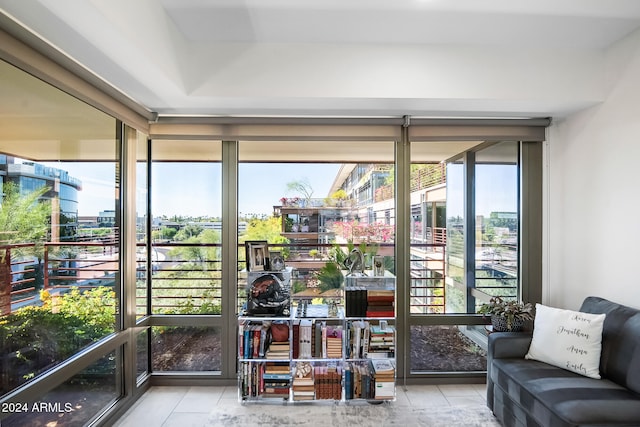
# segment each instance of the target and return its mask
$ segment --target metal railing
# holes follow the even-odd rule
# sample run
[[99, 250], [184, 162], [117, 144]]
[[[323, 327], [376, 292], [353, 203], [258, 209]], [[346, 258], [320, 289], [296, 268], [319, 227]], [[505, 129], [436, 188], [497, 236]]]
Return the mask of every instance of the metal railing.
[[[152, 313], [182, 313], [219, 314], [223, 286], [221, 274], [222, 261], [220, 257], [221, 244], [171, 242], [151, 245], [152, 252], [149, 260], [144, 245], [138, 244], [137, 289], [137, 306], [140, 313], [146, 313], [147, 303], [150, 297]], [[41, 304], [39, 290], [62, 294], [73, 288], [88, 289], [100, 286], [114, 286], [119, 270], [118, 246], [110, 243], [77, 242], [73, 243], [48, 243], [44, 245], [41, 264], [35, 257], [15, 257], [11, 254], [19, 249], [35, 249], [35, 244], [10, 245], [1, 247], [5, 254], [1, 269], [4, 273], [3, 289], [10, 289], [4, 315], [25, 306]], [[415, 313], [443, 313], [445, 304], [445, 244], [413, 243], [411, 247], [410, 298], [411, 311]], [[295, 280], [310, 281], [329, 259], [329, 253], [337, 244], [305, 243], [289, 244], [271, 244], [270, 250], [278, 250], [289, 255], [286, 263], [302, 273]], [[246, 297], [245, 247], [241, 243], [238, 247], [238, 281], [236, 291], [239, 306]], [[393, 259], [394, 243], [370, 245], [380, 253]], [[148, 272], [151, 271], [151, 288], [147, 289]], [[347, 244], [339, 246], [346, 252]]]

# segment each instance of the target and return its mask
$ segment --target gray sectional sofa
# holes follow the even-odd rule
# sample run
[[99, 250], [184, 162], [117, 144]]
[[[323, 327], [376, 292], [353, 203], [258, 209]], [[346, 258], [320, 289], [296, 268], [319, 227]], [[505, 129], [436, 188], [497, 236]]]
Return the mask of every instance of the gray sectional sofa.
[[580, 312], [599, 314], [605, 313], [600, 364], [601, 379], [590, 378], [541, 362], [524, 358], [533, 335], [525, 333], [492, 333], [488, 338], [487, 404], [499, 421], [505, 426], [549, 427], [580, 426], [640, 426], [640, 311], [597, 297], [587, 297], [582, 305]]

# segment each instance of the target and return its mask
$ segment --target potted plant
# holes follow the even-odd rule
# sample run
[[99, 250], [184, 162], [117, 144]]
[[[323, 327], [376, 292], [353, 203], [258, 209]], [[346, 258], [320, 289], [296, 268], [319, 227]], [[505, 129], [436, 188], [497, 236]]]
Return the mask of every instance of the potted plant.
[[497, 296], [491, 298], [489, 303], [485, 303], [479, 308], [478, 313], [491, 317], [492, 326], [494, 331], [518, 332], [523, 330], [525, 322], [533, 319], [533, 307], [531, 303], [526, 303], [514, 301], [504, 301], [501, 297]]

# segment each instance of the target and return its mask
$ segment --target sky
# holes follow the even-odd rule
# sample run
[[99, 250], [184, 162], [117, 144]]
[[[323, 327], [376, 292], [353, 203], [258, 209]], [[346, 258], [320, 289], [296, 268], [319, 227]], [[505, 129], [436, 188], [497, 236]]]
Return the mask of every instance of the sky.
[[[200, 216], [219, 217], [221, 213], [221, 163], [189, 163], [165, 162], [153, 164], [152, 200], [154, 216]], [[239, 167], [239, 195], [238, 202], [240, 215], [272, 215], [274, 205], [278, 205], [281, 197], [302, 196], [287, 191], [287, 183], [293, 181], [308, 180], [314, 192], [312, 198], [323, 198], [327, 196], [341, 164], [325, 164], [241, 163]], [[113, 163], [49, 163], [43, 164], [68, 171], [70, 175], [82, 181], [82, 191], [78, 192], [79, 216], [96, 216], [101, 211], [114, 209], [114, 182], [115, 168]], [[146, 192], [143, 181], [138, 185], [137, 200], [146, 200]], [[139, 166], [138, 175], [144, 179], [144, 166]], [[138, 208], [139, 213], [145, 209], [142, 202]]]
[[[517, 212], [518, 187], [517, 182], [517, 165], [478, 165], [476, 172], [476, 178], [475, 182], [476, 188], [475, 198], [476, 202], [476, 215], [489, 216], [491, 212]], [[462, 165], [453, 164], [454, 171], [449, 167], [447, 177], [447, 216], [463, 216], [464, 211], [462, 187], [463, 183]]]
[[[221, 163], [194, 163], [159, 162], [153, 164], [153, 211], [155, 218], [164, 215], [171, 217], [175, 215], [221, 217]], [[240, 163], [239, 168], [239, 192], [238, 201], [240, 216], [272, 215], [274, 205], [278, 205], [281, 197], [303, 196], [287, 191], [287, 183], [292, 181], [308, 180], [314, 192], [312, 198], [323, 198], [327, 196], [341, 165], [324, 163]], [[96, 216], [101, 211], [114, 209], [114, 179], [115, 169], [113, 163], [42, 163], [47, 165], [66, 170], [74, 177], [82, 180], [82, 191], [78, 192], [79, 216]], [[480, 167], [477, 172], [476, 213], [487, 216], [493, 211], [515, 211], [517, 207], [517, 168], [513, 166], [493, 166], [489, 169]], [[450, 213], [462, 211], [461, 180], [456, 174], [449, 174], [448, 207]], [[139, 201], [146, 201], [146, 189], [142, 181], [136, 194]], [[139, 215], [144, 213], [144, 202], [138, 205]], [[144, 177], [143, 165], [139, 167], [139, 176]]]

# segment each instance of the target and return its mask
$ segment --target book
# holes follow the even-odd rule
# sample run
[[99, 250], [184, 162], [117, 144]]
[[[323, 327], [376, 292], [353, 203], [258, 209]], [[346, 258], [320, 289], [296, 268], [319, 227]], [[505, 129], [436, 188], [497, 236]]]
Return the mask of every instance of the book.
[[362, 347], [362, 358], [366, 358], [368, 353], [369, 348], [370, 328], [369, 322], [366, 322], [364, 326], [363, 332]]
[[299, 327], [299, 358], [304, 359], [308, 359], [312, 357], [311, 349], [312, 329], [312, 321], [309, 319], [301, 319]]
[[392, 399], [395, 395], [395, 381], [381, 381], [375, 380], [375, 386], [374, 399]]
[[288, 374], [279, 374], [273, 373], [275, 374], [268, 373], [264, 373], [261, 377], [265, 380], [290, 380], [292, 375]]
[[367, 299], [368, 303], [377, 302], [388, 302], [393, 303], [395, 299], [395, 294], [394, 290], [367, 290]]
[[395, 362], [391, 359], [382, 359], [378, 360], [374, 360], [370, 362], [376, 375], [379, 374], [390, 373], [395, 374]]
[[292, 328], [292, 346], [293, 344], [292, 352], [292, 356], [295, 360], [299, 357], [300, 343], [300, 324], [299, 320], [294, 320]]

